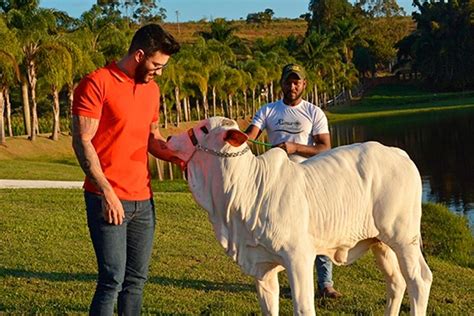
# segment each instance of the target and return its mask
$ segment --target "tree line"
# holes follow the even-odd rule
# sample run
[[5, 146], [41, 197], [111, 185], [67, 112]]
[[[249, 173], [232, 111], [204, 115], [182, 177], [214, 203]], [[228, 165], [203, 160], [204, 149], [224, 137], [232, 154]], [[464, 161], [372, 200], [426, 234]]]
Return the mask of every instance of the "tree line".
[[[441, 13], [437, 4], [413, 1], [421, 10], [413, 15], [416, 25], [393, 0], [361, 0], [352, 4], [345, 0], [310, 0], [307, 12], [300, 17], [307, 21], [307, 32], [301, 36], [292, 35], [285, 38], [277, 36], [262, 38], [249, 43], [236, 36], [233, 22], [218, 18], [208, 23], [208, 29], [197, 34], [194, 43], [184, 45], [181, 51], [171, 59], [161, 77], [157, 78], [161, 89], [161, 118], [164, 125], [199, 119], [213, 115], [223, 115], [231, 118], [246, 117], [253, 114], [263, 103], [275, 101], [280, 95], [279, 78], [283, 64], [294, 62], [302, 64], [308, 73], [307, 99], [322, 108], [351, 98], [352, 90], [379, 70], [390, 71], [396, 63], [397, 53], [400, 61], [411, 64], [428, 81], [441, 72], [449, 82], [463, 82], [453, 88], [471, 88], [474, 80], [466, 74], [474, 59], [466, 60], [472, 52], [472, 22], [467, 17], [472, 16], [472, 1], [457, 1], [458, 6], [446, 5]], [[51, 139], [57, 139], [60, 132], [68, 132], [73, 92], [81, 78], [95, 69], [120, 58], [126, 53], [132, 35], [138, 27], [149, 22], [161, 23], [166, 17], [166, 10], [152, 0], [140, 1], [100, 0], [77, 20], [58, 10], [41, 8], [38, 0], [0, 0], [0, 142], [5, 143], [5, 136], [24, 134], [34, 141], [38, 133], [51, 132]], [[444, 53], [443, 58], [435, 54], [449, 42], [449, 48], [463, 47], [468, 49], [457, 53]], [[427, 42], [440, 49], [424, 52], [421, 47]], [[453, 28], [463, 27], [463, 33], [453, 38]], [[450, 12], [456, 17], [455, 22], [441, 15]], [[438, 21], [438, 29], [432, 28], [434, 21]], [[434, 64], [440, 72], [433, 71]], [[462, 60], [463, 67], [456, 63]]]

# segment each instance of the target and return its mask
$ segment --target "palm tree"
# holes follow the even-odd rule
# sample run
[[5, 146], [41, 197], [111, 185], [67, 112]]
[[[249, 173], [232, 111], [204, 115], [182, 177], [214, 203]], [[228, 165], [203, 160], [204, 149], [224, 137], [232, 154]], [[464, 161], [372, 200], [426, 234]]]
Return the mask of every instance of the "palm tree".
[[[27, 80], [22, 71], [19, 64], [22, 62], [23, 56], [20, 44], [14, 32], [9, 29], [4, 14], [0, 19], [0, 53], [7, 61], [9, 65], [14, 65], [15, 69], [16, 80], [21, 83], [24, 129], [25, 134], [29, 135], [31, 130], [30, 127], [30, 113], [28, 93], [28, 85]], [[7, 113], [8, 115], [9, 95], [7, 92], [4, 99], [7, 103]], [[7, 115], [7, 125], [9, 118]]]
[[37, 56], [41, 49], [43, 43], [48, 41], [51, 37], [51, 33], [54, 33], [56, 28], [56, 19], [54, 14], [54, 10], [48, 9], [43, 9], [34, 7], [26, 10], [11, 9], [7, 14], [7, 18], [9, 27], [14, 29], [20, 42], [24, 56], [24, 64], [26, 69], [31, 99], [31, 123], [30, 140], [34, 141], [39, 130], [38, 126], [36, 93], [37, 77]]
[[296, 58], [302, 62], [308, 74], [309, 80], [313, 85], [314, 103], [319, 106], [319, 97], [318, 86], [321, 87], [324, 85], [324, 79], [333, 72], [331, 69], [337, 61], [339, 56], [336, 47], [332, 46], [330, 36], [317, 32], [313, 32], [308, 36], [306, 37], [300, 49], [297, 53]]
[[53, 100], [53, 124], [52, 133], [50, 137], [53, 140], [58, 140], [60, 129], [60, 108], [59, 93], [66, 84], [72, 82], [73, 70], [73, 63], [71, 55], [66, 47], [55, 44], [43, 44], [43, 48], [38, 55], [39, 69], [43, 76], [42, 77], [51, 88], [51, 93]]
[[228, 102], [227, 106], [227, 110], [224, 115], [230, 118], [235, 119], [233, 108], [233, 97], [238, 90], [241, 85], [242, 79], [240, 72], [236, 69], [225, 66], [224, 69], [225, 77], [225, 81], [222, 87], [223, 92], [225, 92], [227, 96]]
[[259, 64], [256, 60], [251, 59], [244, 63], [243, 68], [247, 73], [249, 73], [252, 80], [249, 83], [248, 87], [252, 92], [252, 106], [251, 115], [256, 114], [256, 94], [257, 88], [265, 83], [267, 76], [267, 72], [265, 68]]
[[171, 81], [168, 76], [168, 70], [165, 70], [162, 75], [156, 79], [157, 83], [159, 84], [161, 97], [161, 104], [160, 108], [163, 112], [163, 118], [164, 128], [168, 128], [168, 123], [171, 123], [169, 112], [172, 101], [170, 99], [168, 104], [168, 98], [173, 95], [173, 85]]
[[66, 34], [60, 38], [58, 42], [60, 43], [62, 47], [66, 48], [72, 59], [72, 74], [71, 79], [66, 83], [68, 98], [69, 113], [68, 118], [72, 115], [72, 110], [74, 91], [81, 79], [84, 76], [100, 66], [100, 64], [95, 64], [92, 57], [97, 54], [92, 51], [88, 44], [89, 40], [87, 37], [81, 36], [85, 34], [79, 30], [72, 33]]
[[216, 112], [217, 102], [217, 93], [218, 89], [220, 91], [226, 80], [225, 75], [224, 66], [222, 65], [216, 65], [216, 67], [214, 67], [210, 70], [209, 79], [209, 84], [211, 87], [212, 93], [213, 115], [214, 116], [216, 116], [217, 110]]
[[180, 93], [180, 87], [183, 83], [185, 74], [184, 70], [182, 66], [179, 62], [179, 57], [181, 52], [178, 52], [173, 59], [171, 59], [164, 73], [166, 76], [165, 78], [171, 82], [174, 87], [173, 92], [175, 101], [176, 111], [177, 111], [176, 118], [176, 126], [179, 127], [182, 120], [183, 122], [183, 112], [181, 103], [182, 97]]
[[9, 31], [3, 18], [0, 18], [0, 92], [1, 96], [0, 105], [2, 113], [2, 125], [1, 129], [3, 134], [3, 115], [4, 109], [6, 110], [7, 128], [9, 136], [13, 136], [11, 121], [11, 105], [10, 101], [9, 88], [20, 80], [20, 72], [17, 61], [21, 55], [21, 51], [19, 45], [13, 32]]

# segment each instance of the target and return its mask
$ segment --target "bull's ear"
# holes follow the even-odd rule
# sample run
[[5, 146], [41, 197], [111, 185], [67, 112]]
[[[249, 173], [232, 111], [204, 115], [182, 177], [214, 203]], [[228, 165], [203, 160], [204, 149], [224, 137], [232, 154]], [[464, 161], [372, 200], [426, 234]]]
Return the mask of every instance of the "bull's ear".
[[238, 147], [247, 141], [248, 137], [247, 134], [244, 133], [239, 130], [235, 129], [231, 130], [229, 130], [225, 133], [224, 137], [224, 141], [228, 142], [231, 146]]

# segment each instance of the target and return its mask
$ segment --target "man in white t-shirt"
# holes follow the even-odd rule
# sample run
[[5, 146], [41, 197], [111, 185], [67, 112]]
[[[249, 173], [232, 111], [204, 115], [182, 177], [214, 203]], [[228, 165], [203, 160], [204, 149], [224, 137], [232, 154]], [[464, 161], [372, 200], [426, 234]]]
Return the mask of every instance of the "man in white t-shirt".
[[[301, 162], [307, 158], [330, 149], [331, 145], [327, 119], [323, 111], [318, 107], [303, 99], [302, 96], [306, 87], [306, 74], [304, 68], [295, 64], [289, 64], [283, 68], [280, 82], [283, 94], [283, 99], [264, 105], [258, 110], [246, 131], [250, 139], [257, 139], [266, 128], [270, 143], [275, 147], [279, 147], [286, 151], [292, 161]], [[332, 261], [326, 256], [316, 256], [316, 268], [318, 276], [318, 288], [321, 296], [332, 298], [343, 296], [333, 288], [332, 273]]]

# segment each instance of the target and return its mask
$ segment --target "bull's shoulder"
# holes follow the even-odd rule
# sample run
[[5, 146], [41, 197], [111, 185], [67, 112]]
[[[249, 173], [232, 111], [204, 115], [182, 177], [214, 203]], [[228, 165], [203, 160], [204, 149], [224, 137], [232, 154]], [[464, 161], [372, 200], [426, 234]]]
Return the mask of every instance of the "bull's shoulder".
[[283, 164], [285, 164], [289, 162], [290, 161], [285, 151], [279, 148], [272, 148], [264, 153], [264, 154], [257, 156], [258, 160], [265, 163], [273, 167], [273, 168], [277, 168]]

